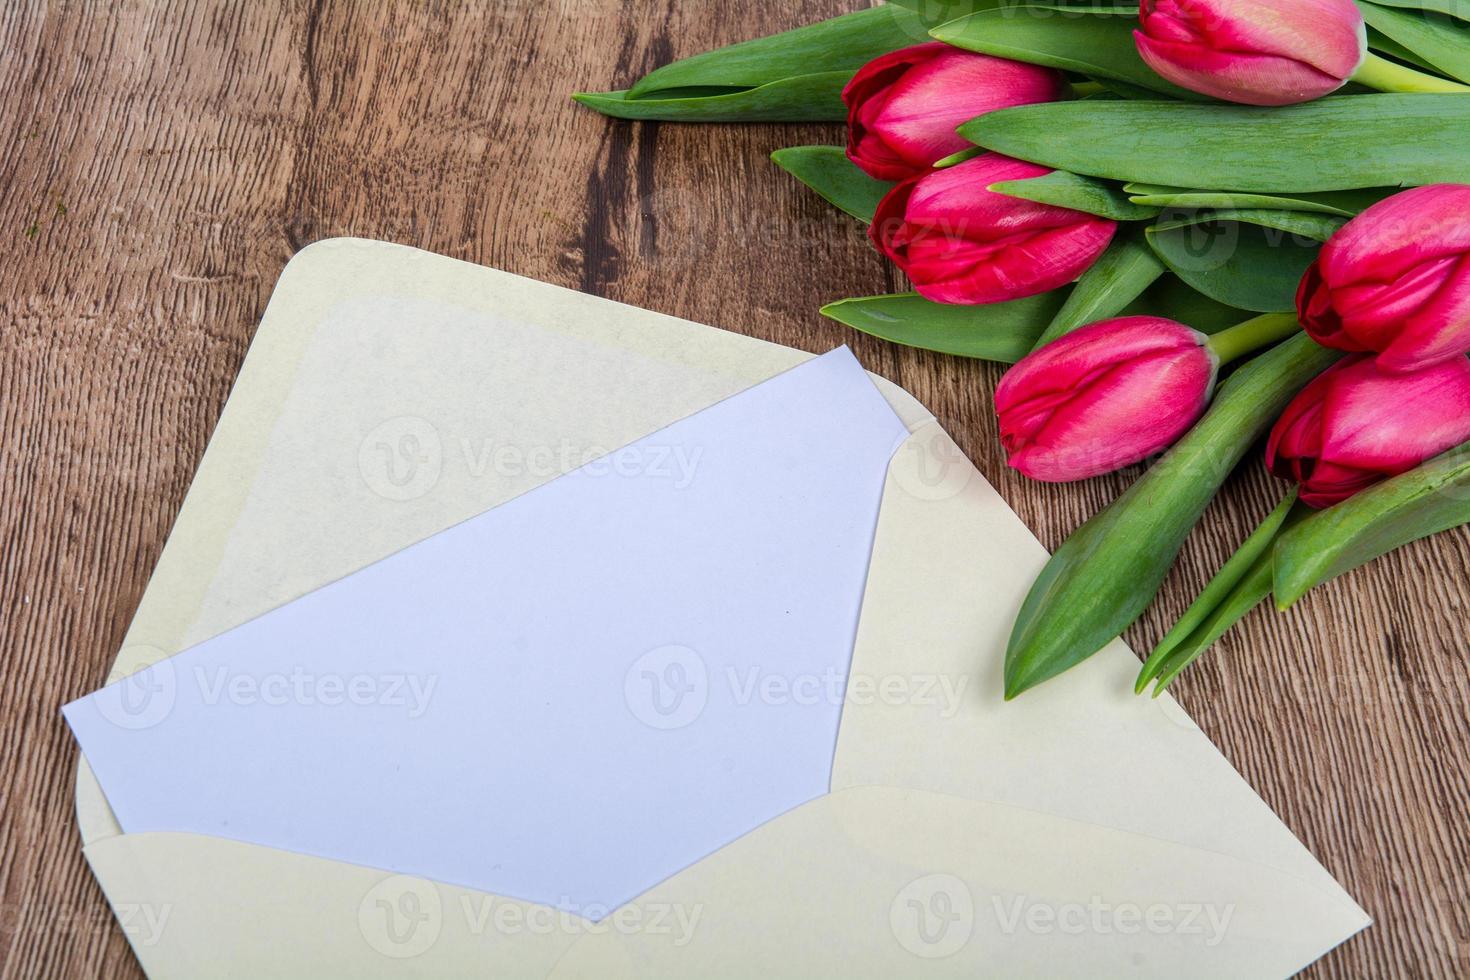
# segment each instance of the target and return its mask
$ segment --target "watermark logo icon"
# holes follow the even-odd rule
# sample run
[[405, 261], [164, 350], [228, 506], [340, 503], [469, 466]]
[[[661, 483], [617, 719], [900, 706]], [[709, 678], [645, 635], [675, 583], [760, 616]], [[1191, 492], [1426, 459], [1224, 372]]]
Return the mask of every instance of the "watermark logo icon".
[[968, 943], [974, 931], [975, 915], [973, 896], [965, 882], [955, 876], [946, 874], [932, 874], [913, 880], [897, 893], [890, 906], [890, 925], [896, 939], [905, 950], [923, 959], [939, 959], [954, 955]]
[[367, 434], [359, 446], [358, 463], [363, 480], [373, 492], [389, 500], [406, 501], [420, 498], [434, 488], [440, 477], [443, 465], [443, 447], [438, 431], [427, 420], [413, 416], [400, 416], [382, 422]]
[[[935, 427], [926, 436], [913, 435], [900, 449], [891, 471], [898, 486], [918, 500], [929, 502], [948, 500], [964, 492], [977, 474], [973, 466], [956, 444], [941, 430]], [[910, 459], [914, 465], [905, 465]]]
[[127, 646], [120, 652], [104, 688], [94, 696], [98, 711], [111, 723], [127, 730], [140, 730], [154, 727], [171, 713], [177, 699], [177, 678], [172, 662], [156, 647], [140, 644]]
[[703, 659], [691, 648], [679, 645], [667, 645], [647, 652], [634, 661], [625, 675], [624, 692], [626, 703], [634, 716], [652, 728], [666, 730], [683, 728], [697, 719], [706, 707], [709, 691], [708, 671]]
[[404, 959], [420, 955], [432, 947], [439, 937], [443, 918], [441, 897], [433, 882], [407, 875], [395, 875], [381, 881], [366, 893], [359, 906], [358, 919], [361, 935], [374, 950], [389, 958]]

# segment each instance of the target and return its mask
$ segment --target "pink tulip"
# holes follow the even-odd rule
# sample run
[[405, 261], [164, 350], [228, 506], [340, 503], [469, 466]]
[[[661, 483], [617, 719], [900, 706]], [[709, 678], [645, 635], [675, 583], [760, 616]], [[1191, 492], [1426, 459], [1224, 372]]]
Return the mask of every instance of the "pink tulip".
[[1077, 480], [1106, 473], [1147, 458], [1171, 445], [1198, 420], [1211, 398], [1219, 364], [1204, 335], [1180, 323], [1160, 317], [1134, 316], [1096, 322], [1067, 334], [1021, 360], [1000, 380], [995, 399], [1002, 441], [1012, 467], [1035, 479], [1052, 482]]
[[1308, 385], [1287, 408], [1273, 430], [1267, 448], [1267, 464], [1274, 474], [1300, 483], [1300, 500], [1319, 509], [1335, 504], [1384, 479], [1408, 471], [1429, 458], [1470, 440], [1470, 359], [1461, 357], [1408, 373], [1387, 373], [1368, 355], [1354, 355], [1339, 362]]
[[1367, 55], [1365, 22], [1353, 0], [1143, 0], [1135, 39], [1140, 56], [1158, 75], [1187, 89], [1227, 101], [1265, 106], [1278, 106], [1316, 99], [1337, 90], [1360, 69]]
[[1010, 300], [1042, 293], [1073, 281], [1094, 262], [1109, 244], [1117, 225], [1112, 221], [1074, 210], [1027, 201], [987, 190], [995, 182], [1033, 178], [1052, 172], [1046, 168], [991, 153], [900, 183], [881, 200], [868, 234], [876, 246], [906, 273], [921, 296], [939, 303], [980, 304]]
[[881, 180], [903, 180], [927, 172], [934, 163], [971, 145], [954, 131], [961, 123], [997, 109], [1058, 100], [1068, 88], [1062, 74], [1052, 69], [961, 50], [936, 41], [909, 47], [878, 57], [860, 69], [842, 92], [848, 111], [848, 157], [867, 174]]
[[1448, 184], [1417, 188], [1397, 194], [1367, 209], [1334, 234], [1304, 278], [1298, 294], [1299, 317], [1309, 333], [1319, 344], [1344, 350], [1380, 352], [1379, 366], [1390, 371], [1410, 371], [1470, 352], [1470, 185]]

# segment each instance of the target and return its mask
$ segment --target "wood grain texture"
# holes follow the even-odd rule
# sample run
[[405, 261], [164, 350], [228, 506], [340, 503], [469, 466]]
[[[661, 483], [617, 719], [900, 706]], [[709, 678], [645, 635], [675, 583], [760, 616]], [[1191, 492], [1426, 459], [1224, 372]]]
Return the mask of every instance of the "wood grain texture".
[[[137, 977], [138, 969], [81, 857], [71, 809], [75, 753], [57, 708], [103, 681], [282, 265], [299, 246], [327, 236], [354, 235], [397, 241], [814, 351], [849, 342], [865, 364], [908, 388], [928, 406], [1048, 547], [1127, 485], [1129, 474], [1061, 488], [1023, 482], [1005, 468], [990, 407], [996, 367], [903, 349], [852, 334], [815, 314], [825, 300], [896, 289], [895, 276], [867, 247], [860, 230], [768, 163], [776, 147], [840, 140], [836, 126], [645, 126], [608, 121], [570, 103], [568, 91], [620, 87], [667, 59], [839, 13], [861, 0], [772, 4], [748, 0], [593, 0], [118, 2], [13, 0], [0, 11], [0, 235], [0, 645], [0, 974], [9, 977]], [[1469, 533], [1461, 530], [1415, 546], [1320, 590], [1287, 615], [1257, 611], [1176, 687], [1183, 703], [1255, 788], [1378, 921], [1307, 972], [1314, 978], [1470, 976], [1470, 788], [1470, 685], [1466, 681]], [[1146, 649], [1281, 492], [1254, 464], [1229, 484], [1131, 641]]]

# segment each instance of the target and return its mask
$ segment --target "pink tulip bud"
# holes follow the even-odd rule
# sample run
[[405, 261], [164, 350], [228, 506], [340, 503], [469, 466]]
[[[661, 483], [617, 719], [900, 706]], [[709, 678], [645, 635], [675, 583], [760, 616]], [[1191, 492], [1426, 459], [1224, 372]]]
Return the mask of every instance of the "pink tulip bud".
[[1068, 89], [1062, 74], [1052, 69], [966, 51], [938, 42], [909, 47], [878, 57], [860, 69], [842, 92], [848, 111], [849, 135], [847, 153], [852, 162], [875, 179], [898, 181], [925, 173], [936, 162], [971, 145], [954, 131], [966, 121], [997, 109], [1058, 100]]
[[1334, 234], [1304, 278], [1298, 293], [1299, 316], [1306, 330], [1321, 345], [1345, 350], [1380, 352], [1379, 367], [1392, 371], [1410, 371], [1470, 352], [1470, 185], [1449, 184], [1416, 188], [1390, 197], [1363, 212]]
[[1311, 507], [1329, 507], [1384, 479], [1408, 471], [1429, 458], [1470, 440], [1470, 359], [1461, 357], [1408, 373], [1388, 373], [1369, 355], [1357, 355], [1344, 359], [1318, 377], [1292, 401], [1274, 427], [1267, 448], [1267, 464], [1274, 474], [1300, 483], [1300, 499]]
[[898, 184], [879, 203], [868, 237], [909, 276], [919, 294], [937, 303], [980, 304], [1011, 300], [1042, 293], [1073, 281], [1103, 253], [1115, 232], [1116, 222], [1082, 212], [1028, 201], [987, 190], [993, 183], [1037, 177], [1052, 172], [1046, 168], [991, 153]]
[[1140, 29], [1134, 34], [1140, 56], [1160, 76], [1190, 90], [1232, 102], [1273, 107], [1312, 100], [1336, 91], [1359, 70], [1367, 55], [1365, 21], [1353, 0], [1143, 0], [1140, 7]]
[[1033, 479], [1054, 482], [1077, 480], [1110, 472], [1164, 450], [1186, 432], [1202, 414], [1212, 394], [1219, 364], [1204, 335], [1176, 321], [1153, 316], [1133, 316], [1097, 322], [1071, 332], [1020, 360], [1000, 381], [995, 398], [1002, 440], [1011, 466]]

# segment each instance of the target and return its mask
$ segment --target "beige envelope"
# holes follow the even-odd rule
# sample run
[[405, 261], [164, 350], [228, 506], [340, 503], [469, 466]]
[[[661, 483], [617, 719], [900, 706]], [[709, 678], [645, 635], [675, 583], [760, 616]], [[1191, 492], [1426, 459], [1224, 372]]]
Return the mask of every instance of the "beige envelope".
[[[877, 382], [912, 434], [893, 459], [885, 489], [828, 795], [790, 811], [661, 883], [601, 922], [449, 885], [224, 839], [173, 833], [123, 834], [83, 760], [76, 801], [87, 859], [151, 977], [675, 977], [708, 976], [1281, 977], [1297, 971], [1370, 921], [1170, 700], [1133, 697], [1137, 658], [1119, 642], [1075, 670], [1010, 704], [1001, 701], [1002, 659], [1009, 624], [1046, 553], [921, 405], [891, 382]], [[342, 238], [307, 247], [286, 267], [126, 639], [112, 679], [213, 636], [801, 362], [808, 354], [400, 246]]]

